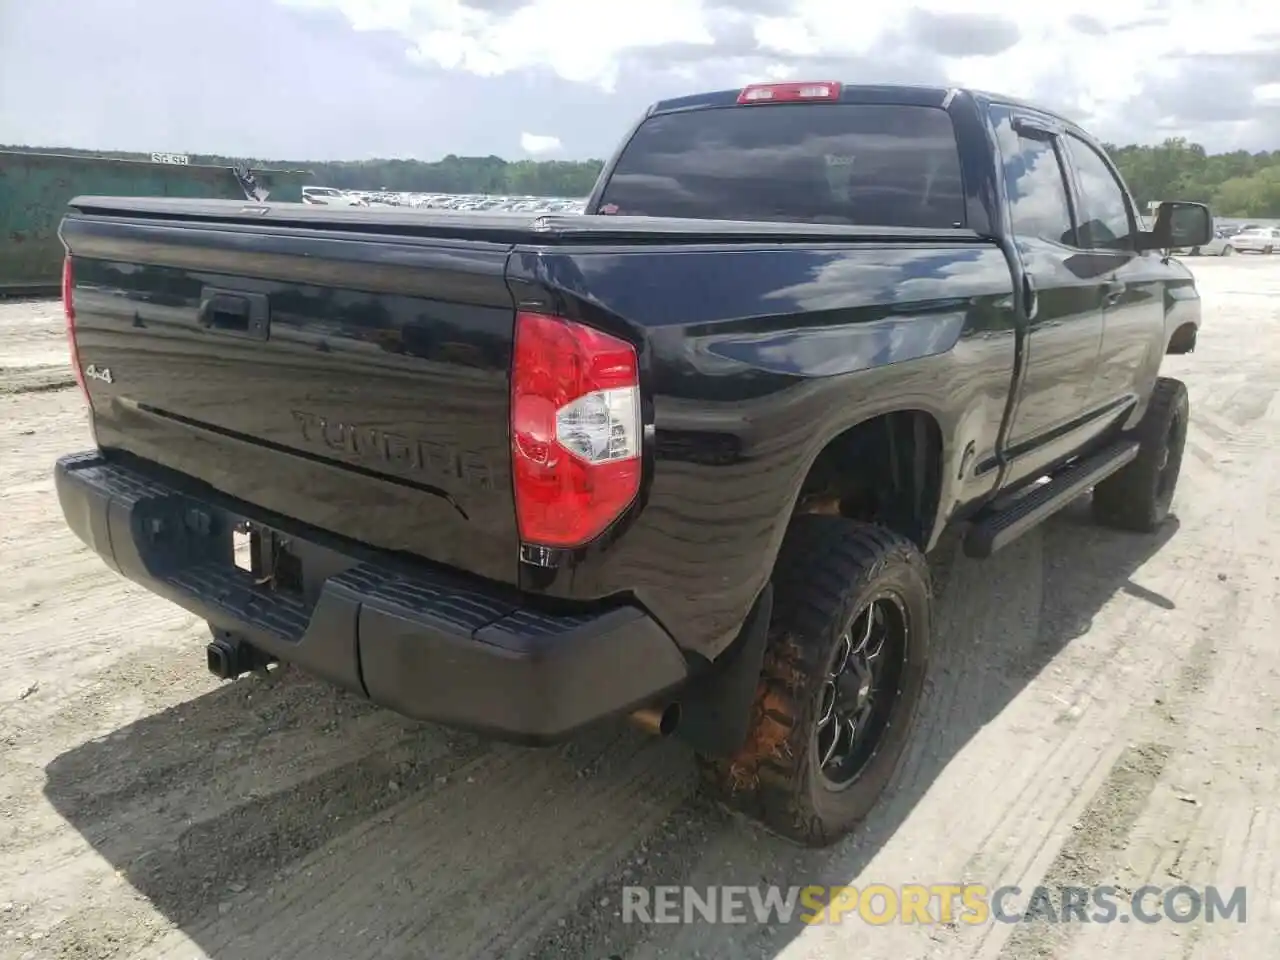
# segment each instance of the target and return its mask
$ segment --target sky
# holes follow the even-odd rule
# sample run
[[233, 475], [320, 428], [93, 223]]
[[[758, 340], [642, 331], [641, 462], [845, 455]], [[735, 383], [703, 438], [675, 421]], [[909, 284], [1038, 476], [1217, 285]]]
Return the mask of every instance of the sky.
[[1272, 0], [1072, 0], [1059, 4], [1021, 0], [922, 0], [915, 4], [859, 0], [491, 0], [0, 0], [0, 143], [219, 154], [265, 160], [323, 160], [494, 154], [511, 160], [604, 158], [651, 101], [774, 78], [971, 86], [1035, 100], [1071, 116], [1100, 138], [1122, 144], [1185, 136], [1213, 151], [1280, 149], [1280, 2]]

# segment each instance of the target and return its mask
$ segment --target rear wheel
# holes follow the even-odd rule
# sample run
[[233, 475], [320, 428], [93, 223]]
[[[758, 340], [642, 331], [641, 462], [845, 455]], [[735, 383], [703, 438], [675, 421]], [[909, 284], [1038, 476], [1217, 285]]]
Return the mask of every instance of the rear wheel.
[[931, 587], [925, 559], [910, 541], [878, 526], [827, 516], [804, 516], [794, 519], [775, 566], [774, 612], [746, 745], [732, 758], [698, 758], [708, 790], [729, 806], [757, 820], [772, 832], [804, 845], [823, 846], [839, 840], [867, 815], [889, 782], [907, 746], [924, 683], [930, 639]]
[[1262, 251], [1264, 255], [1272, 255], [1274, 247], [1270, 246], [1266, 246]]
[[1125, 467], [1097, 485], [1093, 494], [1093, 514], [1099, 522], [1112, 527], [1140, 532], [1153, 532], [1167, 518], [1178, 480], [1186, 441], [1189, 415], [1189, 400], [1185, 385], [1177, 379], [1159, 378], [1147, 410], [1134, 435], [1140, 445], [1138, 456]]
[[1234, 247], [1228, 245], [1223, 248], [1221, 255], [1223, 256], [1232, 256], [1236, 253]]

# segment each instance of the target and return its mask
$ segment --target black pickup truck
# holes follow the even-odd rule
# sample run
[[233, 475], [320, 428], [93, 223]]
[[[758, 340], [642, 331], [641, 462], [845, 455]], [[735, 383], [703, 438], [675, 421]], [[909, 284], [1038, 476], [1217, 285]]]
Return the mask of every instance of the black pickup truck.
[[1089, 489], [1100, 522], [1151, 532], [1170, 511], [1189, 415], [1184, 385], [1158, 376], [1163, 356], [1194, 349], [1201, 307], [1192, 276], [1167, 251], [1207, 242], [1213, 223], [1205, 206], [1167, 201], [1146, 231], [1114, 166], [1096, 141], [1066, 119], [1010, 99], [963, 90], [811, 83], [761, 85], [656, 103], [607, 163], [582, 216], [540, 217], [94, 197], [76, 198], [60, 229], [67, 252], [64, 298], [73, 358], [90, 410], [97, 448], [57, 463], [57, 489], [68, 526], [121, 574], [209, 620], [208, 667], [225, 679], [290, 663], [398, 712], [532, 744], [554, 742], [593, 722], [626, 715], [654, 733], [676, 732], [695, 748], [710, 790], [780, 834], [809, 845], [833, 842], [867, 814], [903, 754], [929, 662], [933, 592], [926, 556], [955, 525], [970, 555], [985, 557]]

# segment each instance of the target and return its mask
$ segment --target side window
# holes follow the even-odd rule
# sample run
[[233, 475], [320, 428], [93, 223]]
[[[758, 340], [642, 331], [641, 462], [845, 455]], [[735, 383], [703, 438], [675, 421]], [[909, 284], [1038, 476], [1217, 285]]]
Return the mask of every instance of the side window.
[[1103, 159], [1093, 147], [1073, 135], [1067, 135], [1063, 141], [1067, 146], [1077, 175], [1079, 196], [1078, 246], [1088, 249], [1132, 250], [1134, 246], [1134, 226], [1129, 207], [1122, 187]]
[[1074, 246], [1076, 241], [1071, 217], [1065, 178], [1052, 141], [1025, 137], [1016, 131], [1007, 112], [1002, 111], [996, 118], [996, 131], [1002, 157], [1003, 175], [1011, 211], [1012, 228], [1015, 235], [1040, 238], [1055, 243]]

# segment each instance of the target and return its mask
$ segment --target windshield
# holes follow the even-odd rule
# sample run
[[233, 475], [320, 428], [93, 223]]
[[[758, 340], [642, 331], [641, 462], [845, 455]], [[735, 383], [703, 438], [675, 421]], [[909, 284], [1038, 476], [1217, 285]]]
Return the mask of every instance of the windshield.
[[949, 115], [938, 107], [823, 103], [731, 107], [658, 115], [645, 120], [623, 151], [594, 213], [708, 219], [806, 222], [897, 227], [948, 228], [964, 225], [963, 190], [955, 135]]

